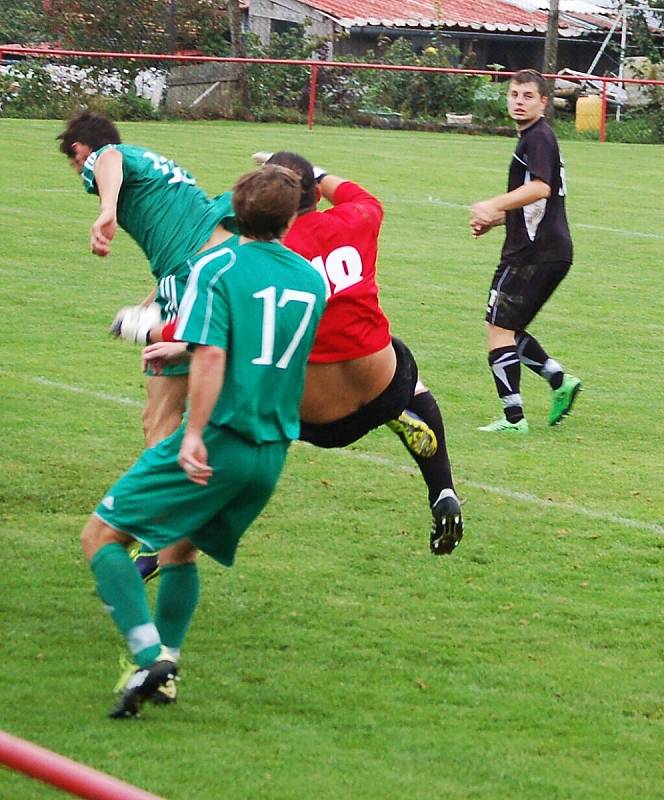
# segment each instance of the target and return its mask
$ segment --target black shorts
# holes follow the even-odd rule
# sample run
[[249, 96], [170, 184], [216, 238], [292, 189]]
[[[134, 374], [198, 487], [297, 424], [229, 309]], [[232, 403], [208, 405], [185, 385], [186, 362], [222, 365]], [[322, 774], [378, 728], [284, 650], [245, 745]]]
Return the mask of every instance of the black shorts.
[[380, 395], [354, 413], [334, 422], [321, 424], [312, 424], [301, 421], [300, 440], [325, 448], [344, 447], [358, 440], [371, 430], [384, 424], [390, 420], [398, 418], [401, 413], [409, 404], [413, 398], [418, 377], [417, 365], [411, 352], [398, 338], [391, 338], [396, 356], [396, 369], [392, 381]]
[[516, 331], [525, 329], [543, 306], [567, 274], [571, 265], [567, 262], [549, 262], [536, 264], [530, 263], [521, 264], [501, 262], [496, 269], [491, 286], [485, 318], [487, 322], [505, 329]]

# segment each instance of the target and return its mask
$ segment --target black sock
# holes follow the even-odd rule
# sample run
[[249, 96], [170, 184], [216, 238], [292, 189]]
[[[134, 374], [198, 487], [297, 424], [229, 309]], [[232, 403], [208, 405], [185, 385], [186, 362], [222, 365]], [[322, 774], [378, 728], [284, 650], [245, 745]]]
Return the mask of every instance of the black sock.
[[408, 451], [417, 463], [428, 489], [429, 504], [433, 505], [443, 489], [448, 488], [454, 490], [450, 461], [447, 452], [443, 419], [438, 405], [433, 395], [428, 391], [416, 394], [410, 402], [407, 409], [423, 420], [435, 433], [437, 441], [437, 450], [433, 456], [426, 458], [416, 455], [407, 447]]
[[562, 366], [545, 352], [538, 341], [526, 331], [519, 331], [516, 336], [517, 353], [522, 363], [534, 372], [545, 379], [554, 390], [561, 386], [564, 374]]
[[516, 423], [524, 417], [520, 392], [520, 360], [515, 346], [508, 346], [494, 349], [490, 351], [488, 359], [498, 394], [503, 404], [505, 416], [509, 422]]

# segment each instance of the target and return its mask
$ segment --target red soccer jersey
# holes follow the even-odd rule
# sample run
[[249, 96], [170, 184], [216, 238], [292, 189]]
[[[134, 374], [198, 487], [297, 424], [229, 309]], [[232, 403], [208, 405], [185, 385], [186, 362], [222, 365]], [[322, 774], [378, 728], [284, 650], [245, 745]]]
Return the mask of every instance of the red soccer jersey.
[[298, 217], [285, 238], [284, 244], [310, 261], [326, 282], [327, 302], [317, 333], [309, 361], [318, 363], [350, 360], [369, 355], [386, 347], [391, 341], [389, 322], [379, 304], [376, 277], [377, 242], [384, 211], [378, 199], [357, 184], [346, 180], [335, 190], [332, 207], [324, 211], [312, 211]]

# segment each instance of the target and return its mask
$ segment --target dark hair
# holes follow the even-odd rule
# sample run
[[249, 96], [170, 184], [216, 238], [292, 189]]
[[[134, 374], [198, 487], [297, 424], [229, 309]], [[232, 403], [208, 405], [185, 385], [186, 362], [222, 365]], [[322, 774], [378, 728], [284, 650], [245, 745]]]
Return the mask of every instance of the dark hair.
[[269, 164], [242, 176], [234, 186], [233, 202], [238, 230], [242, 235], [261, 241], [268, 241], [279, 238], [283, 235], [291, 218], [296, 214], [300, 200], [300, 179], [292, 170], [276, 165]]
[[71, 158], [74, 154], [73, 147], [74, 142], [80, 142], [88, 146], [95, 151], [108, 144], [121, 144], [121, 138], [117, 128], [111, 120], [102, 114], [87, 111], [83, 111], [69, 120], [66, 129], [56, 139], [61, 140], [60, 151]]
[[301, 185], [301, 195], [300, 204], [297, 210], [299, 213], [303, 213], [316, 207], [318, 198], [316, 190], [316, 183], [312, 164], [300, 155], [296, 153], [285, 151], [279, 151], [271, 156], [266, 163], [269, 164], [282, 166], [292, 171], [299, 177]]
[[544, 96], [548, 96], [547, 88], [547, 84], [546, 80], [541, 73], [533, 69], [524, 69], [515, 73], [510, 79], [510, 83], [513, 82], [518, 84], [522, 84], [531, 82], [536, 84], [540, 95]]

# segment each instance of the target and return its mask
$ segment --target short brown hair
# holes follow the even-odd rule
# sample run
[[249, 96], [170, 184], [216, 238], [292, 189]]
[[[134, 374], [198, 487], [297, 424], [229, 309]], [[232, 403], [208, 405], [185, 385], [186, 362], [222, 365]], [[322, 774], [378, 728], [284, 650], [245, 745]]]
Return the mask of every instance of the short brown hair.
[[267, 241], [280, 238], [284, 233], [291, 218], [296, 214], [300, 201], [301, 190], [299, 177], [292, 170], [276, 165], [266, 165], [259, 169], [243, 175], [234, 186], [233, 202], [238, 230], [243, 235], [256, 240]]
[[99, 113], [90, 112], [86, 110], [70, 119], [65, 130], [56, 138], [61, 140], [60, 151], [71, 158], [74, 154], [73, 144], [78, 141], [88, 146], [95, 151], [108, 144], [121, 144], [121, 138], [117, 128], [109, 118]]
[[541, 73], [534, 69], [524, 69], [515, 73], [510, 79], [510, 83], [522, 84], [531, 82], [536, 84], [538, 91], [541, 96], [548, 96], [546, 80]]

